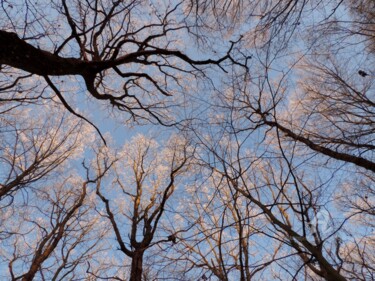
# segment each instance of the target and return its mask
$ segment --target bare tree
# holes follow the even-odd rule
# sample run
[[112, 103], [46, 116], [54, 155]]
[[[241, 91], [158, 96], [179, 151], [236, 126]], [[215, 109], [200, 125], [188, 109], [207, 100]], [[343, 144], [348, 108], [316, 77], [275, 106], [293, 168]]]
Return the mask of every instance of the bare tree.
[[[373, 237], [370, 230], [372, 223], [362, 223], [372, 220], [373, 201], [372, 195], [373, 171], [373, 81], [357, 74], [357, 70], [343, 67], [337, 59], [342, 57], [338, 55], [315, 54], [303, 59], [297, 58], [289, 69], [278, 73], [274, 69], [278, 55], [266, 54], [263, 58], [261, 53], [258, 60], [264, 59], [265, 65], [244, 76], [239, 75], [219, 94], [220, 100], [212, 103], [213, 111], [208, 114], [208, 123], [200, 123], [195, 127], [196, 136], [208, 154], [202, 158], [212, 172], [221, 175], [227, 186], [247, 199], [254, 212], [269, 221], [269, 228], [264, 233], [270, 239], [281, 242], [276, 254], [270, 260], [270, 266], [263, 271], [283, 280], [288, 276], [292, 279], [304, 278], [308, 280], [333, 280], [368, 279], [374, 273], [371, 268]], [[349, 177], [361, 184], [351, 186], [345, 182]], [[364, 228], [358, 233], [352, 230], [357, 224]], [[294, 75], [294, 68], [298, 68], [298, 81]], [[283, 274], [275, 274], [281, 266]], [[344, 211], [344, 216], [335, 215]], [[339, 205], [344, 201], [350, 205]], [[232, 196], [232, 203], [238, 197]]]
[[4, 245], [1, 259], [7, 262], [9, 271], [3, 278], [7, 278], [11, 280], [34, 280], [38, 278], [45, 280], [64, 280], [68, 278], [83, 277], [86, 262], [96, 254], [102, 248], [98, 246], [106, 229], [93, 229], [100, 220], [91, 211], [93, 207], [87, 195], [89, 186], [95, 183], [104, 174], [100, 174], [93, 178], [82, 179], [77, 175], [70, 173], [66, 178], [60, 177], [61, 182], [55, 180], [45, 181], [43, 185], [28, 192], [29, 201], [22, 204], [19, 198], [9, 207], [1, 210], [13, 214], [5, 219], [2, 224], [3, 231], [9, 235], [3, 239]]
[[[129, 280], [145, 280], [144, 257], [149, 249], [161, 243], [166, 243], [170, 245], [177, 243], [175, 234], [165, 232], [159, 226], [167, 207], [167, 203], [172, 195], [178, 183], [177, 179], [186, 168], [190, 153], [186, 141], [176, 137], [168, 141], [166, 148], [158, 148], [157, 142], [140, 135], [133, 139], [130, 143], [125, 145], [122, 151], [115, 157], [116, 165], [109, 183], [99, 182], [96, 192], [103, 205], [102, 216], [109, 220], [114, 237], [118, 248], [126, 257], [131, 258]], [[120, 275], [110, 276], [104, 271], [103, 275], [95, 274], [96, 278], [112, 278], [124, 280]], [[98, 166], [99, 172], [102, 167]]]
[[[2, 88], [10, 91], [23, 84], [23, 78], [31, 76], [39, 78], [41, 87], [49, 87], [69, 111], [81, 117], [75, 110], [75, 103], [66, 97], [68, 93], [76, 93], [64, 85], [71, 84], [82, 85], [70, 77], [79, 77], [91, 97], [128, 114], [129, 119], [138, 120], [146, 119], [150, 121], [167, 125], [175, 124], [177, 120], [170, 115], [172, 107], [181, 104], [171, 97], [189, 90], [189, 81], [195, 81], [200, 78], [207, 78], [205, 69], [212, 65], [224, 70], [227, 64], [239, 63], [232, 54], [236, 43], [232, 41], [228, 43], [221, 56], [216, 55], [211, 58], [205, 58], [201, 55], [193, 56], [194, 51], [202, 54], [189, 41], [191, 27], [185, 20], [183, 3], [162, 3], [135, 0], [129, 1], [61, 1], [32, 4], [27, 0], [16, 5], [9, 2], [2, 3], [3, 19], [0, 34], [0, 63], [6, 70], [1, 72], [5, 82]], [[12, 94], [12, 99], [28, 100], [21, 94]], [[25, 15], [24, 19], [12, 17], [17, 13]], [[61, 81], [63, 76], [67, 76], [67, 81]]]
[[[268, 108], [263, 108], [258, 104], [254, 111], [260, 118], [260, 122], [278, 130], [286, 137], [298, 142], [318, 153], [337, 160], [350, 163], [373, 172], [375, 171], [375, 164], [372, 159], [374, 147], [372, 143], [374, 127], [374, 109], [372, 80], [366, 81], [350, 78], [348, 71], [331, 61], [331, 65], [325, 65], [319, 61], [315, 63], [310, 63], [303, 66], [306, 70], [300, 84], [299, 93], [290, 98], [291, 107], [286, 110], [292, 110], [298, 114], [299, 120], [297, 118], [291, 119], [274, 105]], [[279, 93], [274, 92], [272, 98], [276, 100]], [[315, 125], [319, 123], [319, 128]]]
[[[265, 225], [254, 211], [254, 207], [237, 191], [230, 188], [220, 174], [213, 172], [199, 184], [199, 181], [189, 187], [184, 198], [176, 212], [177, 216], [175, 227], [180, 243], [176, 246], [177, 253], [171, 258], [171, 263], [176, 259], [174, 271], [179, 270], [191, 273], [189, 279], [200, 279], [208, 278], [215, 280], [254, 280], [255, 276], [271, 263], [266, 257], [260, 258], [255, 258], [255, 253], [258, 253], [261, 243], [256, 242], [257, 238], [263, 234], [261, 228]], [[183, 259], [188, 264], [184, 267]]]
[[67, 160], [73, 160], [81, 152], [84, 145], [83, 141], [84, 137], [88, 140], [93, 137], [90, 129], [82, 125], [82, 122], [76, 121], [61, 112], [61, 105], [57, 104], [50, 104], [50, 108], [49, 112], [39, 111], [40, 106], [26, 108], [26, 109], [17, 108], [1, 115], [0, 124], [1, 128], [0, 155], [0, 163], [2, 171], [1, 175], [0, 192], [0, 198], [2, 205], [11, 203], [16, 193], [26, 187], [31, 187], [35, 181], [45, 180], [54, 172], [58, 173]]
[[[303, 268], [308, 273], [304, 278], [313, 280], [319, 276], [327, 280], [347, 280], [345, 276], [340, 273], [340, 256], [332, 253], [330, 241], [333, 235], [343, 227], [341, 223], [331, 232], [327, 233], [325, 229], [320, 229], [320, 225], [314, 224], [313, 220], [319, 210], [327, 204], [320, 194], [321, 190], [325, 185], [310, 187], [306, 184], [307, 180], [299, 176], [299, 171], [287, 157], [279, 156], [273, 151], [274, 161], [270, 162], [265, 159], [257, 159], [250, 155], [246, 157], [241, 151], [244, 143], [240, 142], [241, 145], [228, 148], [220, 151], [217, 146], [213, 153], [216, 160], [208, 164], [213, 171], [221, 176], [224, 183], [239, 194], [233, 197], [231, 198], [235, 203], [238, 195], [243, 200], [248, 200], [248, 205], [251, 209], [253, 217], [265, 220], [270, 224], [260, 228], [259, 233], [265, 235], [264, 240], [271, 240], [268, 245], [274, 245], [273, 252], [268, 247], [266, 252], [259, 252], [270, 259], [259, 265], [258, 270], [267, 270], [268, 265], [272, 271], [277, 265], [283, 268], [282, 263], [289, 264], [289, 267], [282, 270], [293, 279], [298, 278]], [[295, 268], [290, 267], [292, 262], [296, 264]], [[297, 261], [295, 256], [301, 260], [302, 264]]]
[[[86, 180], [79, 177], [78, 173], [74, 171], [78, 166], [74, 163], [82, 157], [85, 147], [92, 144], [95, 140], [92, 130], [80, 121], [75, 120], [64, 113], [62, 105], [55, 101], [48, 100], [49, 112], [41, 110], [42, 105], [33, 105], [26, 108], [19, 106], [1, 114], [1, 143], [0, 148], [1, 158], [1, 199], [0, 203], [1, 225], [0, 237], [2, 241], [1, 261], [7, 265], [8, 271], [2, 271], [2, 278], [13, 280], [34, 280], [38, 278], [45, 280], [63, 280], [79, 275], [84, 277], [84, 268], [88, 259], [101, 249], [96, 247], [104, 230], [97, 230], [93, 228], [97, 220], [92, 212], [93, 206], [89, 204], [88, 186], [94, 184], [103, 174], [92, 176], [87, 175]], [[8, 107], [6, 102], [1, 108]]]
[[[374, 170], [374, 17], [372, 1], [210, 0], [173, 1], [141, 0], [117, 1], [15, 1], [7, 0], [0, 3], [0, 215], [2, 248], [1, 259], [7, 270], [1, 278], [19, 280], [113, 279], [118, 280], [266, 280], [373, 280], [375, 275], [374, 262]], [[86, 118], [90, 113], [83, 103], [86, 97], [95, 108], [101, 106], [122, 114], [131, 121], [161, 124], [179, 129], [194, 142], [194, 150], [184, 138], [174, 137], [158, 147], [158, 142], [142, 136], [136, 137], [119, 151], [113, 152], [112, 144], [89, 151], [96, 139], [83, 121], [97, 127]], [[90, 158], [93, 153], [95, 158], [88, 167], [76, 164], [84, 156]], [[62, 108], [84, 120], [77, 121], [61, 112]]]

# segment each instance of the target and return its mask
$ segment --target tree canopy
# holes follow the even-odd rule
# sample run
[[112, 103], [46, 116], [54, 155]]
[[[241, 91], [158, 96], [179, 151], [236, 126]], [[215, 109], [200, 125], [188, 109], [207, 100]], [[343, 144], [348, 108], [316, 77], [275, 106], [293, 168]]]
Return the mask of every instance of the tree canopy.
[[247, 280], [375, 280], [375, 132], [375, 2], [368, 0], [353, 1], [235, 0], [83, 0], [21, 0], [2, 0], [0, 9], [0, 278], [6, 280]]

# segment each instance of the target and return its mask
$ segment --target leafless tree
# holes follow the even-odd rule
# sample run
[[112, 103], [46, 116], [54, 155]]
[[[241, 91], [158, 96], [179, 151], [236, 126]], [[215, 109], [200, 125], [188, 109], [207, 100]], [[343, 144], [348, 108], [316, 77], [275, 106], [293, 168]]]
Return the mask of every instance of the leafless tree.
[[[103, 205], [103, 210], [99, 212], [109, 221], [118, 249], [131, 260], [128, 280], [147, 280], [144, 265], [144, 257], [149, 249], [163, 243], [173, 245], [178, 242], [175, 234], [163, 232], [160, 224], [167, 207], [167, 203], [170, 199], [178, 183], [177, 179], [186, 168], [190, 152], [185, 140], [178, 138], [171, 139], [164, 150], [157, 147], [157, 142], [140, 135], [133, 139], [131, 143], [125, 144], [124, 149], [116, 156], [116, 166], [110, 183], [100, 182], [97, 186], [96, 193]], [[123, 280], [120, 274], [111, 277], [104, 271], [101, 276], [100, 272], [94, 276], [100, 279], [112, 278]], [[98, 166], [99, 172], [102, 167]], [[122, 261], [123, 267], [126, 263]]]
[[105, 232], [105, 228], [97, 230], [93, 227], [101, 220], [92, 213], [93, 206], [88, 195], [89, 186], [96, 183], [103, 174], [99, 174], [92, 178], [83, 179], [73, 173], [60, 177], [61, 182], [54, 180], [46, 180], [36, 188], [28, 192], [28, 201], [22, 204], [22, 198], [16, 198], [14, 203], [10, 207], [2, 208], [2, 232], [3, 244], [2, 260], [7, 263], [8, 273], [3, 272], [2, 278], [6, 278], [10, 280], [34, 280], [38, 278], [42, 280], [62, 280], [80, 278], [84, 276], [87, 261], [95, 256], [101, 249], [100, 241]]
[[2, 206], [11, 203], [16, 193], [22, 189], [32, 186], [34, 182], [41, 180], [44, 181], [53, 173], [57, 173], [68, 159], [73, 160], [82, 149], [83, 144], [83, 139], [93, 137], [88, 128], [82, 125], [82, 122], [76, 121], [61, 112], [61, 104], [50, 105], [50, 112], [38, 112], [39, 106], [25, 109], [17, 108], [1, 115], [0, 120], [1, 131], [0, 152], [1, 177], [0, 190], [0, 198]]
[[[205, 69], [212, 65], [225, 71], [226, 64], [242, 64], [233, 55], [236, 38], [227, 44], [226, 49], [220, 56], [216, 55], [209, 58], [188, 42], [192, 27], [185, 21], [183, 1], [179, 3], [135, 0], [129, 1], [60, 1], [31, 3], [27, 0], [22, 2], [3, 1], [1, 7], [3, 12], [0, 36], [0, 64], [3, 65], [2, 75], [4, 83], [1, 89], [11, 92], [25, 84], [29, 85], [30, 78], [37, 78], [40, 87], [49, 87], [69, 111], [82, 118], [74, 109], [76, 103], [67, 94], [76, 94], [75, 85], [82, 85], [71, 77], [76, 77], [82, 81], [91, 97], [99, 101], [126, 113], [130, 119], [141, 121], [145, 119], [158, 123], [169, 125], [177, 123], [176, 116], [169, 116], [173, 107], [180, 104], [176, 99], [179, 93], [188, 91], [190, 82], [202, 78], [207, 78]], [[11, 94], [12, 100], [28, 101], [29, 97], [24, 96], [22, 91]], [[194, 51], [201, 53], [194, 58]], [[22, 20], [20, 14], [25, 15]]]
[[[259, 255], [264, 255], [263, 263], [251, 265], [263, 274], [273, 274], [278, 266], [284, 272], [279, 278], [286, 275], [293, 279], [297, 279], [303, 276], [308, 280], [314, 280], [320, 277], [326, 280], [348, 280], [340, 271], [341, 267], [340, 263], [341, 257], [332, 245], [333, 236], [342, 229], [342, 223], [334, 226], [336, 227], [328, 232], [325, 225], [321, 230], [322, 226], [313, 221], [318, 216], [318, 212], [328, 204], [321, 192], [326, 187], [324, 183], [318, 184], [314, 182], [311, 188], [307, 183], [308, 179], [300, 176], [301, 167], [296, 168], [293, 161], [277, 152], [273, 151], [271, 155], [274, 160], [260, 159], [253, 155], [246, 155], [243, 150], [246, 146], [244, 142], [233, 142], [229, 145], [222, 142], [223, 150], [218, 149], [222, 146], [214, 146], [212, 162], [206, 164], [215, 173], [221, 176], [223, 183], [239, 194], [231, 198], [235, 203], [238, 195], [245, 203], [251, 211], [252, 216], [263, 222], [268, 222], [262, 227], [256, 228], [269, 246], [266, 251], [258, 251]], [[258, 277], [250, 275], [246, 279], [243, 272], [242, 281]], [[258, 235], [250, 237], [250, 244], [255, 242], [251, 241]], [[331, 222], [328, 216], [326, 224]], [[250, 271], [249, 264], [245, 268]]]
[[[374, 80], [374, 9], [372, 1], [212, 0], [162, 1], [153, 0], [17, 1], [7, 0], [0, 3], [0, 215], [2, 248], [1, 259], [7, 270], [1, 278], [17, 280], [64, 280], [68, 279], [107, 280], [197, 280], [375, 280], [374, 195], [374, 128], [375, 121]], [[98, 112], [91, 112], [84, 106], [85, 98], [96, 108], [112, 110], [115, 119], [121, 115], [131, 121], [167, 125], [190, 137], [188, 144], [184, 138], [174, 137], [158, 147], [158, 142], [139, 135], [117, 152], [112, 141], [89, 151], [95, 141], [87, 122], [95, 127], [104, 141], [102, 134], [89, 119]], [[82, 166], [76, 163], [94, 155], [95, 160]], [[61, 108], [82, 119], [78, 121], [62, 112]]]
[[184, 204], [180, 217], [180, 244], [178, 248], [179, 260], [186, 260], [189, 265], [189, 271], [192, 271], [191, 279], [197, 279], [205, 277], [210, 278], [214, 277], [218, 280], [253, 280], [255, 275], [271, 263], [265, 259], [255, 258], [254, 253], [258, 252], [257, 235], [262, 235], [261, 227], [265, 224], [256, 219], [258, 214], [253, 213], [253, 206], [235, 190], [231, 190], [222, 180], [221, 176], [214, 173], [211, 184], [199, 185], [191, 191], [191, 195], [186, 197], [190, 203]]

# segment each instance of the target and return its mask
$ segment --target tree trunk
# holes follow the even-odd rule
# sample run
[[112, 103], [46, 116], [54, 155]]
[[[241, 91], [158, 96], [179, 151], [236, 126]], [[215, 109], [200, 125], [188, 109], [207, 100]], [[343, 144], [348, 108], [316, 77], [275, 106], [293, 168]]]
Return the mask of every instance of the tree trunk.
[[142, 251], [138, 252], [135, 252], [133, 257], [132, 258], [131, 270], [130, 281], [142, 281], [143, 262], [143, 258], [144, 252]]

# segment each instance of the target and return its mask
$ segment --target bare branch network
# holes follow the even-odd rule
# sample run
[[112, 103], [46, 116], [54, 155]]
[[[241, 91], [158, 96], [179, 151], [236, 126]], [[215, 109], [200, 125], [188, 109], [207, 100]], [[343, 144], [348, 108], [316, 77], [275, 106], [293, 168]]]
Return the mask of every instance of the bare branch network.
[[132, 280], [210, 280], [214, 281], [299, 280], [314, 281], [375, 280], [375, 68], [375, 2], [371, 0], [346, 1], [242, 0], [83, 0], [1, 0], [0, 8], [0, 280]]

